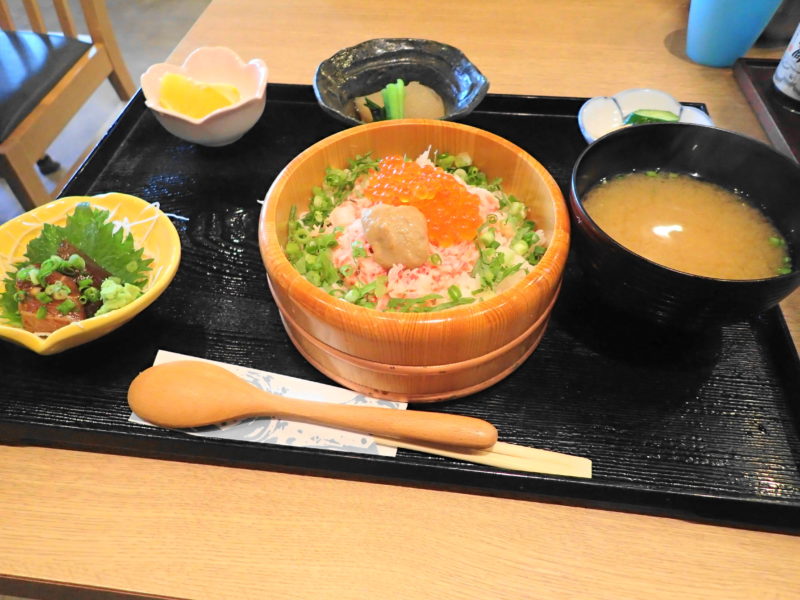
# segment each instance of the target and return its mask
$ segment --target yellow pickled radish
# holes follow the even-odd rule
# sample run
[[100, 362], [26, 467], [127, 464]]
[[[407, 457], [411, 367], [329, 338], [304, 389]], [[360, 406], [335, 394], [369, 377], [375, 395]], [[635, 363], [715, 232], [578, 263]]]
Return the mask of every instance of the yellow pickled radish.
[[239, 90], [233, 85], [217, 83], [206, 83], [197, 81], [187, 76], [175, 73], [167, 73], [161, 78], [160, 95], [159, 102], [161, 106], [192, 118], [202, 118], [214, 111], [238, 102], [240, 98]]

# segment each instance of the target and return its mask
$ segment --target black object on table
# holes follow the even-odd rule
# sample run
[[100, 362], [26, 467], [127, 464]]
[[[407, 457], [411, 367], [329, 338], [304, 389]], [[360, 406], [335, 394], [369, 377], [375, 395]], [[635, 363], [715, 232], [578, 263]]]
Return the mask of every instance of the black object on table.
[[[592, 458], [595, 478], [588, 480], [507, 471], [404, 450], [391, 458], [203, 438], [128, 422], [127, 385], [162, 349], [328, 383], [290, 344], [267, 286], [256, 235], [260, 204], [277, 173], [301, 150], [343, 127], [319, 108], [309, 86], [270, 84], [266, 112], [255, 128], [230, 147], [206, 148], [183, 142], [164, 131], [137, 95], [65, 190], [64, 195], [98, 194], [113, 191], [137, 195], [189, 220], [176, 222], [183, 247], [181, 267], [167, 291], [137, 318], [104, 338], [56, 356], [44, 357], [2, 342], [3, 385], [0, 389], [0, 441], [376, 481], [678, 517], [693, 520], [787, 532], [800, 532], [800, 430], [797, 411], [800, 394], [800, 361], [778, 308], [751, 320], [693, 336], [650, 331], [605, 308], [588, 295], [572, 258], [548, 331], [530, 359], [503, 381], [471, 397], [412, 409], [447, 411], [489, 419], [505, 441]], [[572, 165], [585, 146], [577, 125], [577, 113], [584, 99], [489, 95], [464, 122], [495, 132], [526, 149], [549, 170], [566, 193]]]

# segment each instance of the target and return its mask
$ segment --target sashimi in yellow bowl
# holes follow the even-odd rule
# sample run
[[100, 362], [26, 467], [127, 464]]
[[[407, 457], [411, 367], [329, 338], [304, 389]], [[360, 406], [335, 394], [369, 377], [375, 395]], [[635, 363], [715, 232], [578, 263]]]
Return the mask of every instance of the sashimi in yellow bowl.
[[122, 326], [156, 300], [173, 279], [180, 261], [181, 249], [178, 233], [170, 220], [157, 206], [134, 196], [119, 193], [91, 196], [78, 196], [61, 198], [23, 214], [0, 226], [0, 338], [23, 346], [43, 355], [55, 354], [94, 340]]

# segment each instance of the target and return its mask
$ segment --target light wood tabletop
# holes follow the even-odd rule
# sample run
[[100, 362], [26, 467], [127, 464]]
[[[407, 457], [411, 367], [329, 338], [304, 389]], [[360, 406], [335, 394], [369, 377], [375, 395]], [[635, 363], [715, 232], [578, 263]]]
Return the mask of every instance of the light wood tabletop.
[[[43, 598], [102, 598], [146, 596], [213, 599], [482, 598], [614, 598], [800, 598], [800, 537], [693, 523], [674, 519], [394, 485], [43, 448], [0, 446], [0, 593]], [[228, 45], [246, 59], [261, 57], [269, 64], [271, 82], [310, 84], [317, 64], [337, 50], [373, 37], [424, 37], [456, 45], [475, 61], [491, 82], [491, 93], [584, 97], [610, 94], [633, 86], [664, 89], [681, 100], [704, 102], [719, 126], [766, 139], [729, 70], [692, 64], [683, 54], [688, 1], [660, 0], [421, 1], [369, 3], [346, 0], [214, 0], [169, 59], [179, 63], [195, 46]], [[796, 342], [800, 337], [800, 296], [796, 294], [782, 305]], [[749, 56], [778, 58], [783, 48], [751, 50]]]

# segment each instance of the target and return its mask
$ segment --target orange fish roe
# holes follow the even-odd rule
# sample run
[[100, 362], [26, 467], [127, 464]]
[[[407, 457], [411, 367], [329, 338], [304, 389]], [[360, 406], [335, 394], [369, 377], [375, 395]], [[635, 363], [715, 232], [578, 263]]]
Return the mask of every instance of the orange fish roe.
[[374, 202], [395, 205], [409, 205], [418, 208], [426, 217], [429, 239], [435, 246], [446, 247], [473, 239], [482, 221], [479, 211], [479, 198], [470, 192], [451, 175], [439, 168], [429, 165], [422, 166], [415, 162], [406, 161], [400, 156], [388, 156], [379, 161], [379, 171], [372, 175], [364, 191], [364, 195]]

